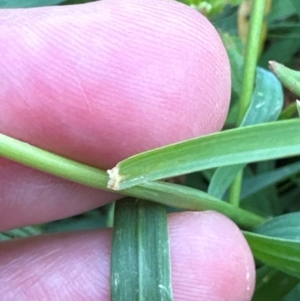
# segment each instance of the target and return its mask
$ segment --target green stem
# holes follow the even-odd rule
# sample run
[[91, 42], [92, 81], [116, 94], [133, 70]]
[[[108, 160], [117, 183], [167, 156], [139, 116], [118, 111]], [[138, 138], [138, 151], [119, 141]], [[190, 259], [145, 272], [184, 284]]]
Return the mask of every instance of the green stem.
[[239, 207], [239, 203], [241, 194], [241, 189], [243, 177], [243, 170], [241, 170], [237, 175], [235, 179], [230, 188], [230, 192], [229, 199], [231, 204], [237, 207]]
[[82, 164], [44, 150], [2, 134], [0, 134], [0, 156], [50, 174], [92, 187], [104, 189], [107, 184], [107, 176], [106, 172], [99, 169]]
[[240, 124], [242, 121], [250, 103], [253, 91], [255, 80], [257, 61], [259, 53], [260, 43], [264, 18], [264, 13], [266, 4], [266, 0], [253, 0], [253, 5], [249, 28], [248, 39], [247, 38], [245, 61], [241, 93], [240, 106], [239, 116], [238, 123]]
[[[257, 62], [259, 51], [264, 18], [264, 13], [266, 4], [266, 0], [254, 0], [253, 4], [248, 36], [246, 47], [245, 61], [241, 94], [239, 110], [238, 122], [239, 126], [242, 122], [247, 110], [250, 103], [253, 92], [255, 81]], [[239, 206], [240, 194], [243, 175], [243, 171], [241, 171], [233, 182], [230, 194], [229, 202], [235, 206]]]
[[[107, 172], [57, 155], [4, 135], [0, 133], [0, 156], [17, 162], [50, 174], [82, 184], [91, 187], [110, 191], [107, 187], [108, 177]], [[179, 185], [161, 182], [149, 182], [142, 185], [136, 186], [132, 188], [123, 190], [122, 194], [133, 196], [158, 202], [166, 205], [189, 210], [214, 210], [226, 215], [238, 224], [249, 228], [254, 227], [264, 222], [264, 218], [242, 209], [238, 209], [227, 203], [198, 190]]]

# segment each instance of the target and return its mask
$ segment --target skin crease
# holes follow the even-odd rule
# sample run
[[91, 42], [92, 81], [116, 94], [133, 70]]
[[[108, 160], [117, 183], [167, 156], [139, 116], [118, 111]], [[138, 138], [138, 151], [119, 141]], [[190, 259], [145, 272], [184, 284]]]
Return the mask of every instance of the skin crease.
[[[227, 55], [216, 31], [204, 17], [184, 5], [171, 1], [133, 1], [105, 0], [100, 2], [66, 7], [51, 7], [21, 10], [0, 10], [0, 98], [0, 132], [61, 155], [104, 169], [111, 168], [120, 160], [141, 151], [220, 130], [226, 117], [230, 96], [230, 73]], [[51, 300], [109, 300], [109, 259], [111, 230], [103, 230], [43, 236], [0, 243], [0, 293], [2, 301]], [[246, 242], [238, 228], [225, 217], [213, 212], [196, 213], [189, 212], [172, 214], [169, 220], [171, 247], [174, 300], [250, 301], [253, 290], [255, 273], [252, 255]], [[77, 214], [115, 200], [121, 196], [84, 187], [0, 158], [0, 231], [21, 226], [45, 222]]]

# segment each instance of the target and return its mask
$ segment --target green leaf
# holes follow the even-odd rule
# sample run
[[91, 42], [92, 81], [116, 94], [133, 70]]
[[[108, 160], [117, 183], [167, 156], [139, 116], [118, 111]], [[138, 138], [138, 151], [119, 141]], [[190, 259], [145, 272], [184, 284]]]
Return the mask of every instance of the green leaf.
[[291, 188], [286, 191], [282, 193], [281, 200], [282, 200], [281, 205], [283, 211], [287, 212], [291, 212], [300, 211], [300, 202], [297, 200], [299, 200], [300, 190], [300, 186], [298, 183], [297, 185], [293, 185]]
[[294, 26], [288, 33], [283, 33], [284, 39], [279, 39], [273, 40], [271, 44], [264, 52], [261, 57], [259, 61], [259, 65], [267, 68], [268, 64], [270, 60], [274, 61], [278, 61], [284, 64], [290, 64], [292, 59], [299, 49], [300, 45], [299, 32], [299, 28]]
[[84, 213], [79, 216], [75, 216], [55, 221], [49, 222], [43, 225], [43, 233], [63, 232], [72, 231], [77, 231], [94, 229], [105, 228], [108, 226], [108, 219], [106, 214], [99, 209], [95, 209]]
[[[284, 210], [280, 199], [282, 194], [279, 194], [278, 188], [276, 184], [272, 184], [245, 198], [242, 198], [241, 207], [244, 209], [249, 210], [256, 213], [266, 217], [273, 217], [278, 215], [283, 214]], [[270, 173], [276, 170], [276, 160], [270, 160], [257, 163], [253, 166], [247, 167], [245, 175], [246, 179], [244, 182], [248, 179], [253, 178], [257, 175]], [[255, 170], [255, 173], [251, 172]], [[242, 186], [243, 189], [246, 186]], [[256, 184], [259, 185], [259, 183]]]
[[293, 276], [300, 278], [300, 212], [280, 216], [272, 219], [263, 224], [254, 230], [254, 233], [245, 232], [245, 235], [256, 258], [262, 261], [266, 264]]
[[280, 168], [278, 168], [278, 169], [245, 179], [243, 184], [241, 198], [245, 198], [251, 195], [280, 181], [284, 180], [297, 173], [300, 172], [300, 162], [296, 162]]
[[268, 16], [268, 20], [273, 22], [277, 20], [285, 18], [295, 13], [293, 5], [291, 0], [287, 0], [283, 1], [279, 0], [273, 0], [273, 2], [271, 10]]
[[[286, 239], [291, 240], [300, 241], [300, 212], [291, 213], [282, 215], [274, 218], [268, 221], [257, 228], [254, 231], [259, 234], [266, 235], [273, 237]], [[299, 255], [300, 257], [300, 252]]]
[[291, 0], [292, 3], [294, 8], [294, 13], [298, 14], [299, 17], [300, 15], [300, 4], [299, 0]]
[[221, 199], [223, 199], [226, 192], [229, 187], [235, 178], [237, 174], [241, 171], [246, 164], [241, 164], [237, 165], [234, 165], [221, 167], [216, 170], [210, 183], [208, 189], [208, 194], [212, 195]]
[[2, 232], [0, 232], [0, 241], [3, 241], [12, 239], [28, 237], [38, 235], [42, 233], [41, 229], [38, 227], [28, 226], [26, 227], [14, 229], [8, 231]]
[[166, 209], [164, 206], [150, 202], [137, 200], [132, 198], [126, 198], [117, 202], [115, 208], [114, 227], [112, 247], [111, 272], [111, 300], [114, 301], [126, 300], [131, 301], [151, 301], [155, 300], [168, 301], [172, 300], [170, 257], [168, 229]]
[[300, 285], [298, 282], [298, 285], [292, 290], [288, 293], [288, 295], [281, 301], [299, 301], [300, 291]]
[[274, 61], [270, 61], [269, 64], [270, 68], [283, 84], [286, 87], [291, 91], [297, 95], [300, 96], [300, 71], [296, 71], [288, 68], [281, 64]]
[[290, 275], [300, 278], [300, 241], [278, 238], [247, 232], [243, 232], [247, 240], [256, 259], [260, 260], [266, 264], [284, 272]]
[[235, 129], [209, 135], [156, 149], [133, 156], [118, 163], [116, 167], [109, 171], [110, 179], [107, 187], [118, 190], [131, 187], [149, 181], [171, 177], [202, 170], [223, 166], [260, 161], [285, 157], [300, 154], [300, 137], [299, 133], [300, 123], [299, 119], [293, 120], [281, 121]]
[[65, 0], [0, 0], [0, 8], [26, 8], [33, 7], [50, 6], [59, 4], [63, 2]]
[[152, 200], [168, 206], [185, 209], [202, 211], [205, 210], [213, 210], [221, 213], [227, 216], [240, 225], [247, 228], [252, 228], [266, 221], [266, 219], [262, 217], [242, 209], [237, 208], [230, 204], [212, 196], [202, 191], [184, 186], [170, 183], [158, 182], [150, 182], [122, 191], [123, 192], [132, 196], [139, 196], [142, 198]]
[[88, 3], [98, 1], [96, 0], [64, 0], [66, 1], [62, 2], [62, 6], [63, 5], [79, 4]]
[[227, 1], [228, 3], [234, 6], [235, 6], [240, 4], [244, 1], [246, 0], [231, 0]]
[[296, 1], [291, 0], [284, 0], [286, 1], [278, 0], [273, 0], [273, 2], [271, 10], [268, 16], [268, 21], [271, 22], [275, 22], [279, 20], [281, 20], [290, 16], [294, 14], [297, 14], [298, 10], [296, 6], [299, 8], [299, 4], [297, 5], [296, 2], [299, 3], [299, 1], [300, 0], [294, 0]]
[[222, 40], [226, 48], [229, 57], [231, 70], [232, 93], [232, 98], [236, 98], [233, 100], [237, 100], [239, 98], [241, 91], [243, 77], [243, 73], [244, 59], [243, 52], [245, 51], [243, 46], [244, 46], [240, 38], [230, 35], [227, 33], [221, 35]]
[[257, 270], [256, 289], [252, 301], [264, 301], [268, 300], [277, 301], [282, 301], [282, 298], [288, 294], [299, 282], [298, 278], [291, 276], [267, 266], [263, 266]]
[[284, 98], [282, 87], [280, 83], [276, 77], [270, 72], [262, 68], [257, 68], [256, 85], [253, 93], [252, 100], [241, 125], [242, 126], [254, 125], [255, 124], [273, 121], [277, 120], [279, 116], [283, 106]]
[[[261, 68], [257, 68], [256, 84], [250, 105], [242, 122], [240, 127], [277, 120], [282, 109], [284, 98], [281, 84], [275, 76], [270, 72]], [[207, 192], [219, 198], [222, 198], [240, 170], [244, 169], [245, 163], [240, 165], [222, 167], [217, 169], [211, 181]]]
[[219, 32], [225, 32], [232, 35], [236, 36], [238, 35], [237, 24], [237, 9], [229, 5], [227, 5], [222, 12], [222, 13], [216, 15], [211, 18], [210, 19], [210, 20], [215, 27], [216, 27]]

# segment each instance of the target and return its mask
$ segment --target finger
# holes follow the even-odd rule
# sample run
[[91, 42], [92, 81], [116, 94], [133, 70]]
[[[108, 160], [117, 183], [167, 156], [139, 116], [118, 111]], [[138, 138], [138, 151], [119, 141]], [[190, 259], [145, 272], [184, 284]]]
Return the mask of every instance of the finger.
[[174, 1], [117, 1], [108, 0], [85, 5], [19, 10], [1, 11], [0, 40], [2, 47], [0, 59], [0, 77], [2, 85], [0, 111], [0, 130], [4, 133], [59, 154], [103, 168], [111, 167], [121, 159], [143, 150], [218, 130], [222, 127], [227, 112], [230, 90], [229, 67], [226, 53], [217, 33], [207, 20], [194, 10]]
[[[227, 113], [230, 90], [229, 64], [226, 53], [217, 33], [207, 20], [195, 11], [179, 3], [171, 1], [119, 1], [106, 0], [85, 5], [19, 10], [0, 10], [0, 73], [0, 132], [56, 153], [85, 163], [103, 168], [110, 168], [120, 160], [135, 153], [169, 143], [205, 134], [220, 129]], [[72, 190], [70, 184], [66, 185], [66, 192], [62, 191], [66, 182], [17, 166], [1, 159], [0, 164], [1, 191], [0, 204], [6, 206], [6, 222], [2, 226], [8, 226], [7, 221], [19, 221], [20, 225], [45, 221], [81, 212], [112, 200], [113, 196], [80, 187]], [[41, 214], [32, 215], [33, 210]], [[19, 191], [21, 182], [23, 190]]]
[[1, 208], [0, 213], [0, 232], [15, 228], [29, 225], [38, 224], [74, 215], [100, 206], [118, 199], [119, 195], [88, 187], [34, 170], [27, 167], [4, 159], [0, 157], [0, 204]]
[[[5, 242], [0, 245], [0, 264], [2, 273], [0, 275], [0, 291], [3, 301], [20, 300], [24, 301], [61, 300], [84, 300], [88, 301], [97, 300], [109, 300], [109, 281], [111, 237], [111, 230], [104, 230], [43, 236], [35, 238]], [[236, 301], [247, 301], [251, 300], [254, 284], [254, 265], [252, 256], [248, 246], [240, 231], [230, 220], [214, 212], [205, 212], [203, 213], [182, 213], [172, 214], [169, 220], [169, 226], [171, 245], [172, 271], [172, 277], [174, 300], [179, 301], [210, 300], [219, 301], [227, 300]]]

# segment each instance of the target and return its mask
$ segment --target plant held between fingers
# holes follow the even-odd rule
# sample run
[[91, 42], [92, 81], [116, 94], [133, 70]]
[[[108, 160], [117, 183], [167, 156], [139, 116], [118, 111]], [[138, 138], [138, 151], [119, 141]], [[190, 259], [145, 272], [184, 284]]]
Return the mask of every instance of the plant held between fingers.
[[[91, 187], [109, 191], [116, 190], [128, 197], [116, 202], [114, 211], [112, 256], [111, 265], [111, 300], [138, 300], [142, 301], [163, 300], [172, 300], [171, 274], [167, 220], [167, 210], [215, 210], [229, 217], [241, 227], [258, 263], [257, 286], [253, 301], [265, 300], [269, 287], [278, 289], [278, 294], [274, 294], [273, 301], [279, 301], [299, 283], [300, 273], [300, 214], [292, 196], [289, 202], [297, 209], [278, 208], [278, 190], [282, 189], [287, 200], [290, 192], [299, 192], [299, 180], [296, 175], [300, 172], [299, 162], [288, 162], [300, 154], [300, 120], [296, 118], [284, 118], [289, 120], [278, 120], [282, 113], [284, 102], [283, 91], [279, 80], [287, 87], [300, 95], [300, 77], [298, 72], [289, 69], [271, 60], [270, 66], [277, 78], [271, 72], [257, 66], [262, 28], [264, 21], [266, 0], [253, 1], [252, 13], [245, 55], [235, 49], [233, 39], [223, 36], [231, 62], [234, 96], [237, 100], [232, 102], [226, 125], [237, 127], [160, 147], [124, 159], [107, 172], [103, 169], [96, 168], [47, 151], [0, 133], [0, 156], [20, 163], [50, 174]], [[13, 236], [28, 236], [42, 232], [24, 229], [14, 233], [1, 233], [0, 240], [6, 240]], [[187, 174], [187, 181], [193, 184], [179, 185], [162, 181], [166, 178]], [[211, 12], [220, 11], [206, 2], [185, 1], [192, 7], [201, 9], [211, 7]], [[276, 167], [276, 162], [284, 162], [284, 166]], [[274, 161], [282, 158], [288, 161]], [[277, 185], [282, 182], [287, 185]], [[224, 8], [225, 1], [220, 7]], [[226, 99], [223, 106], [227, 106]]]

